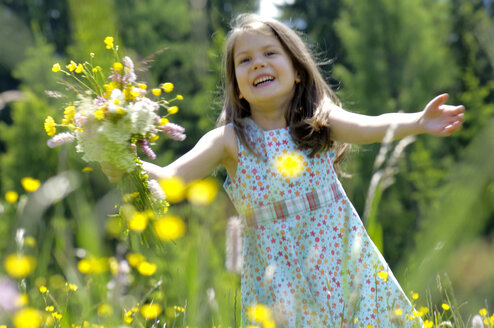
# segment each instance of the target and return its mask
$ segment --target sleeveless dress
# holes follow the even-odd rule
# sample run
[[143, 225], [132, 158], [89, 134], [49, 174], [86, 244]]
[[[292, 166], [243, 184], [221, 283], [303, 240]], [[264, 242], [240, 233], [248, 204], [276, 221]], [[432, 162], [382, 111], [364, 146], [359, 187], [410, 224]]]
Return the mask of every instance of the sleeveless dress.
[[224, 187], [242, 219], [243, 246], [242, 251], [241, 296], [241, 327], [255, 324], [247, 312], [261, 305], [268, 306], [270, 319], [276, 322], [277, 327], [423, 327], [420, 318], [414, 318], [411, 304], [380, 253], [369, 237], [358, 215], [345, 193], [333, 168], [334, 153], [330, 151], [319, 153], [309, 159], [307, 151], [298, 149], [291, 136], [288, 128], [264, 131], [249, 118], [245, 118], [243, 126], [247, 140], [254, 152], [250, 151], [239, 142], [238, 162], [235, 177], [226, 179]]

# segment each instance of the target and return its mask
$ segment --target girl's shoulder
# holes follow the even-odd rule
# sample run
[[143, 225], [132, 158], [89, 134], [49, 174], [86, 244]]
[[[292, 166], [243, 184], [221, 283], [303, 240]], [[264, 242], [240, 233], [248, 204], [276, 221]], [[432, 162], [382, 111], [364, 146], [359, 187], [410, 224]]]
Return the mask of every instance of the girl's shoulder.
[[217, 141], [224, 147], [225, 151], [230, 158], [234, 158], [236, 159], [238, 151], [238, 146], [236, 133], [232, 124], [227, 124], [222, 126], [221, 126], [214, 129], [209, 132], [214, 134]]

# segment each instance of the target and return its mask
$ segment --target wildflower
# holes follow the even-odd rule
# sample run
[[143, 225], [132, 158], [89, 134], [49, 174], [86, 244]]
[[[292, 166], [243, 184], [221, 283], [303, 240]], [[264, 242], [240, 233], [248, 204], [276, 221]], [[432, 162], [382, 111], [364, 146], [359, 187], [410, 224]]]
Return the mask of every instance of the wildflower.
[[179, 109], [178, 106], [171, 106], [173, 107], [169, 107], [167, 110], [167, 112], [171, 115], [175, 114], [177, 113]]
[[144, 231], [147, 226], [148, 222], [148, 217], [146, 213], [144, 212], [135, 212], [129, 222], [128, 221], [129, 229], [136, 232], [140, 232]]
[[157, 266], [156, 264], [145, 261], [143, 261], [138, 265], [137, 269], [140, 274], [144, 276], [149, 276], [153, 275], [156, 271], [157, 270]]
[[57, 63], [52, 66], [52, 71], [55, 72], [59, 72], [61, 68], [59, 63]]
[[482, 317], [479, 315], [475, 315], [472, 320], [472, 328], [484, 328], [484, 323], [483, 325]]
[[174, 240], [181, 237], [185, 234], [186, 228], [185, 224], [180, 217], [173, 215], [166, 215], [161, 218], [155, 221], [153, 226], [155, 234], [162, 240], [167, 241]]
[[167, 124], [168, 122], [169, 124], [169, 120], [165, 117], [161, 117], [160, 120], [160, 125], [163, 126]]
[[49, 292], [48, 291], [47, 287], [43, 285], [41, 287], [40, 285], [39, 291], [44, 294], [45, 293]]
[[166, 196], [163, 190], [160, 186], [157, 180], [152, 179], [148, 181], [148, 187], [156, 199], [161, 200], [165, 200], [166, 198]]
[[42, 318], [41, 314], [38, 310], [34, 308], [29, 307], [21, 310], [16, 313], [13, 318], [13, 323], [15, 328], [39, 328], [42, 322]]
[[98, 109], [94, 111], [94, 115], [97, 120], [103, 120], [105, 116], [105, 109], [107, 108], [103, 107], [99, 107]]
[[102, 303], [104, 304], [99, 305], [97, 309], [97, 312], [100, 317], [110, 317], [112, 314], [113, 316], [113, 309], [111, 305], [107, 303]]
[[119, 62], [114, 62], [113, 65], [113, 69], [116, 71], [121, 71], [123, 69], [123, 65]]
[[402, 309], [401, 308], [397, 308], [395, 311], [395, 313], [397, 316], [401, 316], [403, 313]]
[[423, 323], [426, 328], [432, 328], [433, 326], [433, 322], [429, 320], [425, 320]]
[[202, 180], [192, 182], [189, 187], [187, 191], [187, 197], [188, 201], [194, 205], [206, 205], [211, 203], [215, 199], [219, 189], [215, 179], [210, 178]]
[[56, 131], [56, 124], [54, 120], [51, 116], [47, 116], [44, 123], [44, 127], [46, 132], [48, 136], [52, 137], [55, 135]]
[[185, 184], [181, 178], [177, 177], [170, 178], [162, 179], [158, 182], [165, 193], [167, 200], [172, 203], [177, 203], [183, 200], [185, 196]]
[[56, 320], [61, 320], [62, 318], [62, 314], [61, 314], [57, 312], [52, 312], [51, 314], [53, 318], [58, 319]]
[[40, 181], [31, 177], [25, 177], [21, 179], [21, 184], [26, 191], [29, 192], [33, 192], [37, 190], [40, 187], [41, 183]]
[[65, 284], [68, 289], [68, 290], [72, 291], [76, 291], [78, 290], [78, 286], [75, 284], [70, 283], [66, 282], [66, 284]]
[[486, 308], [483, 308], [479, 310], [479, 314], [484, 317], [487, 316], [488, 312]]
[[161, 94], [161, 89], [157, 88], [153, 88], [152, 90], [152, 94], [156, 96], [160, 96]]
[[114, 38], [109, 36], [107, 36], [104, 40], [105, 46], [106, 44], [106, 49], [111, 49], [113, 48]]
[[415, 292], [412, 293], [412, 298], [413, 300], [417, 300], [419, 298], [419, 294]]
[[274, 161], [274, 167], [276, 171], [280, 173], [284, 177], [296, 177], [300, 176], [303, 170], [304, 166], [304, 159], [303, 155], [299, 152], [291, 152], [289, 153], [283, 154], [276, 157]]
[[71, 59], [70, 64], [66, 65], [66, 68], [69, 69], [70, 72], [74, 71], [77, 67], [77, 64], [72, 60]]
[[72, 134], [68, 132], [64, 132], [56, 135], [52, 138], [47, 141], [47, 146], [51, 148], [53, 148], [59, 146], [63, 144], [72, 142], [75, 140], [75, 136]]
[[161, 314], [162, 310], [162, 309], [161, 305], [154, 303], [149, 303], [141, 306], [140, 312], [141, 314], [146, 320], [155, 319]]
[[79, 74], [82, 73], [83, 69], [83, 65], [82, 64], [78, 64], [76, 68], [75, 67], [75, 72]]
[[83, 259], [79, 261], [77, 266], [79, 271], [84, 274], [87, 274], [91, 272], [92, 270], [91, 264], [89, 260], [85, 259]]
[[168, 82], [161, 84], [161, 88], [167, 93], [168, 93], [172, 91], [173, 91], [174, 87], [174, 85], [172, 83]]
[[123, 82], [131, 84], [135, 82], [137, 78], [136, 74], [134, 72], [134, 66], [133, 62], [131, 58], [127, 56], [126, 55], [123, 59], [124, 64], [125, 68], [125, 73], [123, 78]]
[[17, 192], [13, 191], [7, 191], [5, 195], [5, 200], [9, 203], [13, 204], [14, 203], [18, 200], [19, 196]]
[[137, 268], [140, 263], [144, 261], [145, 261], [145, 257], [143, 255], [136, 253], [129, 253], [127, 256], [127, 261], [128, 261], [130, 266], [135, 267]]
[[9, 278], [1, 277], [0, 280], [0, 313], [4, 311], [8, 312], [13, 311], [18, 307], [18, 304], [15, 304], [18, 299], [19, 299], [20, 295], [15, 282]]
[[27, 276], [34, 271], [36, 265], [36, 261], [34, 257], [26, 255], [15, 254], [11, 254], [5, 258], [4, 263], [5, 268], [8, 274], [13, 278], [17, 278], [21, 279]]
[[55, 310], [54, 306], [46, 306], [45, 309], [46, 312], [53, 312]]
[[143, 83], [139, 83], [137, 86], [138, 88], [143, 90], [147, 90], [147, 85]]
[[443, 310], [447, 311], [450, 310], [450, 305], [449, 305], [445, 303], [443, 303], [442, 306]]
[[149, 146], [147, 140], [144, 140], [142, 139], [138, 141], [138, 144], [143, 151], [149, 158], [154, 159], [156, 158], [156, 154], [154, 152]]
[[[185, 133], [184, 135], [185, 130], [184, 128], [176, 124], [168, 122], [167, 118], [165, 124], [162, 124], [162, 131], [167, 134], [170, 138], [174, 140], [181, 141], [185, 140], [186, 136]], [[161, 123], [164, 121], [160, 122]]]
[[181, 101], [182, 100], [185, 98], [181, 95], [177, 95], [176, 98], [176, 99]]

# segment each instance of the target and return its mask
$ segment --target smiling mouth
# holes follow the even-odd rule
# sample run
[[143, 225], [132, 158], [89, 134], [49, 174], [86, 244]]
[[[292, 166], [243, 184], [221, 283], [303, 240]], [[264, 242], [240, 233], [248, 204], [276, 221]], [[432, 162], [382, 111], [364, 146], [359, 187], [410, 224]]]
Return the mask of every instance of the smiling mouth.
[[253, 84], [256, 87], [263, 84], [274, 80], [275, 78], [271, 76], [265, 76], [255, 80]]

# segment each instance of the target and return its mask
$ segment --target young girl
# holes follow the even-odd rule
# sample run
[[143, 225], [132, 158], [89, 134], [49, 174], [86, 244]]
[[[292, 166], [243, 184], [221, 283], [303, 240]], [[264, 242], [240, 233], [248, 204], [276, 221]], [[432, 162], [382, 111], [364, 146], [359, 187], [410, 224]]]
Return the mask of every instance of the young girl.
[[[413, 319], [411, 304], [368, 234], [341, 186], [334, 169], [344, 143], [365, 144], [381, 141], [391, 125], [396, 125], [394, 138], [423, 133], [446, 136], [462, 127], [464, 107], [444, 105], [448, 97], [445, 93], [433, 99], [422, 112], [386, 114], [374, 117], [347, 112], [340, 107], [337, 98], [322, 77], [313, 58], [299, 36], [292, 30], [276, 20], [264, 19], [254, 15], [241, 15], [228, 37], [225, 58], [225, 100], [218, 127], [202, 137], [193, 149], [170, 165], [161, 167], [146, 162], [143, 167], [155, 178], [177, 176], [187, 181], [203, 178], [221, 164], [227, 169], [228, 177], [224, 187], [243, 220], [243, 262], [241, 278], [242, 328], [249, 324], [248, 309], [259, 304], [268, 305], [278, 326], [287, 327], [409, 327], [422, 326], [420, 319]], [[120, 174], [105, 168], [110, 180], [117, 180]]]

